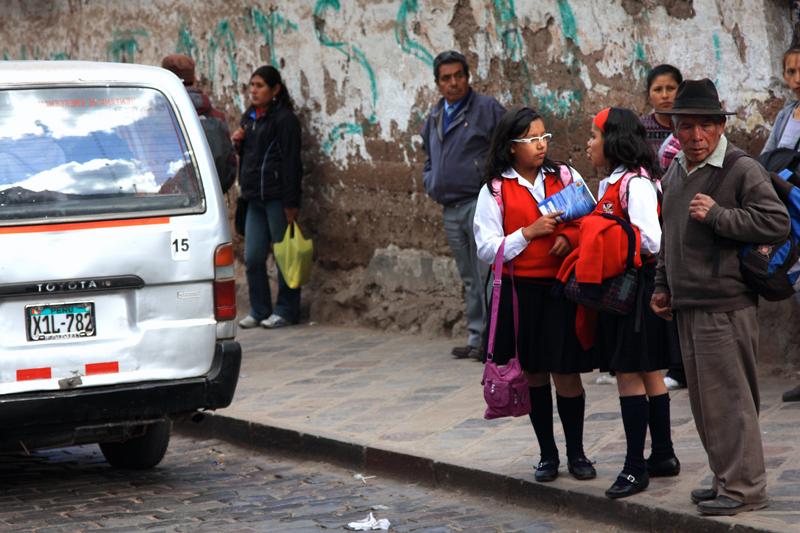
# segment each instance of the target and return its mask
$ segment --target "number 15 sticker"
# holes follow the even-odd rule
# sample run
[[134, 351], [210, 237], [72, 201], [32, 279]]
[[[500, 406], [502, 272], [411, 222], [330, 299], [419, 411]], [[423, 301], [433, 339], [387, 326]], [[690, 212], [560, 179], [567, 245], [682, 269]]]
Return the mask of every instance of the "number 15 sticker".
[[170, 248], [173, 261], [186, 261], [190, 259], [190, 244], [188, 230], [177, 230], [171, 232], [170, 243]]

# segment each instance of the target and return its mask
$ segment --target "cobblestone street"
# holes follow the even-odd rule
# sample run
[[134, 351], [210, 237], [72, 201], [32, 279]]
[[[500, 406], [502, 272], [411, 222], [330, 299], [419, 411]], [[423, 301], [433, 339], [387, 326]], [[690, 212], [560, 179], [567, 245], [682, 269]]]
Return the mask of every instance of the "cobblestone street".
[[343, 531], [346, 523], [364, 518], [374, 506], [383, 506], [372, 511], [377, 518], [388, 518], [396, 532], [506, 532], [617, 531], [621, 530], [553, 514], [534, 514], [531, 510], [480, 500], [471, 496], [431, 490], [381, 477], [358, 480], [353, 477], [355, 473], [323, 463], [262, 455], [218, 441], [194, 441], [184, 437], [174, 437], [168, 454], [158, 469], [142, 472], [128, 472], [110, 469], [95, 445], [39, 452], [30, 457], [4, 455], [0, 460], [2, 483], [0, 525], [1, 531], [70, 532], [91, 530], [118, 531], [296, 532]]

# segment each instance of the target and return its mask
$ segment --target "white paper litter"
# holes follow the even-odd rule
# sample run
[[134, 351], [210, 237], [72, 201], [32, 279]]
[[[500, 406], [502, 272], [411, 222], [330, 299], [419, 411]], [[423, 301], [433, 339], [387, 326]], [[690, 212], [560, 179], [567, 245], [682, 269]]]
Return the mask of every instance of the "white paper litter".
[[350, 530], [359, 531], [382, 530], [388, 530], [391, 524], [389, 520], [384, 518], [380, 519], [376, 519], [371, 511], [366, 518], [358, 521], [348, 523], [346, 527]]
[[358, 473], [353, 476], [353, 478], [357, 480], [362, 481], [362, 483], [366, 484], [366, 480], [375, 478], [377, 476], [365, 476], [362, 474]]

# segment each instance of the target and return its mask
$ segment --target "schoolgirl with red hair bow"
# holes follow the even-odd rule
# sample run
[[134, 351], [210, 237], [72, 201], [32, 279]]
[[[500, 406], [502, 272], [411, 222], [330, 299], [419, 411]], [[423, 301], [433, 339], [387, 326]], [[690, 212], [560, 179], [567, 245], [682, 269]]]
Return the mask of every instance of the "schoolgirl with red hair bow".
[[[670, 359], [667, 344], [667, 323], [656, 316], [649, 308], [649, 301], [654, 288], [655, 256], [659, 251], [661, 242], [661, 228], [659, 218], [660, 183], [654, 176], [655, 169], [654, 154], [647, 142], [645, 128], [632, 110], [606, 107], [593, 118], [591, 137], [587, 143], [587, 153], [594, 167], [604, 169], [610, 174], [600, 182], [596, 212], [617, 215], [639, 229], [640, 249], [644, 264], [639, 271], [639, 283], [641, 294], [633, 311], [625, 316], [598, 313], [594, 346], [600, 371], [612, 371], [616, 375], [627, 448], [623, 469], [606, 494], [609, 498], [623, 498], [647, 489], [650, 477], [678, 475], [681, 467], [672, 447], [668, 394], [661, 371], [669, 367]], [[644, 447], [648, 424], [651, 432], [652, 451], [649, 459], [644, 459]]]

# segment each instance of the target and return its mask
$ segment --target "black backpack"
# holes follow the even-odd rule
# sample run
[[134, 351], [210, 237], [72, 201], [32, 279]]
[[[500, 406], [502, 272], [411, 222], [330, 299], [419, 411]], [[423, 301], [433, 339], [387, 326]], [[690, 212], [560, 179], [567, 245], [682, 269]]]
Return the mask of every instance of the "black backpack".
[[229, 135], [229, 131], [226, 125], [219, 119], [202, 115], [199, 118], [204, 130], [208, 144], [211, 150], [218, 176], [222, 189], [225, 194], [235, 181], [237, 166], [234, 148]]

